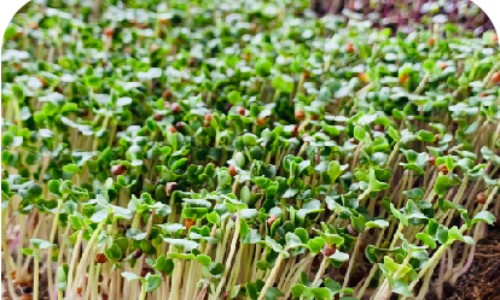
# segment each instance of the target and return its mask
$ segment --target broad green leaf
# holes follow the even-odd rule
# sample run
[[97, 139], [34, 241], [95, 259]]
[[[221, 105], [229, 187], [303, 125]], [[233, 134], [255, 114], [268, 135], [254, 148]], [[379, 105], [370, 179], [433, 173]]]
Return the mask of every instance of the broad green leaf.
[[43, 249], [47, 249], [55, 246], [55, 244], [51, 243], [48, 241], [41, 239], [36, 238], [32, 238], [31, 240], [30, 238], [30, 244], [32, 248], [43, 250]]
[[342, 252], [338, 250], [336, 250], [335, 253], [330, 256], [331, 259], [338, 262], [344, 262], [349, 260], [349, 254], [347, 253]]
[[174, 268], [174, 264], [172, 260], [173, 259], [166, 258], [164, 254], [163, 254], [158, 257], [153, 265], [153, 268], [165, 275], [170, 275], [172, 272]]
[[123, 277], [128, 281], [132, 281], [137, 280], [142, 278], [142, 277], [134, 273], [130, 272], [123, 272], [121, 273], [122, 277]]
[[286, 248], [289, 249], [295, 248], [303, 246], [303, 244], [300, 238], [295, 234], [291, 232], [288, 232], [285, 237], [286, 241]]
[[393, 203], [390, 203], [390, 210], [391, 212], [403, 225], [408, 226], [408, 217], [406, 216], [397, 209], [395, 207]]
[[452, 183], [452, 180], [446, 175], [439, 175], [434, 185], [434, 191], [439, 195], [443, 195], [448, 192], [448, 190]]
[[378, 181], [375, 175], [375, 171], [374, 169], [370, 169], [369, 174], [369, 187], [371, 191], [376, 192], [384, 190], [388, 188], [390, 186], [387, 183]]
[[421, 240], [425, 245], [432, 249], [435, 249], [437, 245], [433, 238], [429, 235], [423, 232], [420, 232], [416, 234], [417, 239]]
[[163, 242], [164, 241], [167, 243], [171, 244], [176, 247], [181, 249], [186, 252], [190, 252], [198, 247], [199, 245], [198, 243], [190, 240], [183, 239], [163, 238]]
[[475, 224], [479, 222], [483, 222], [489, 224], [487, 225], [492, 225], [496, 222], [496, 218], [491, 212], [487, 211], [481, 211], [473, 217], [472, 222], [472, 224]]
[[387, 220], [378, 219], [380, 220], [375, 220], [366, 222], [366, 228], [385, 228], [389, 226], [389, 222], [385, 221]]
[[161, 285], [162, 281], [162, 280], [161, 276], [157, 275], [153, 275], [150, 273], [148, 273], [145, 278], [145, 282], [146, 286], [145, 288], [146, 292], [151, 292], [155, 290]]
[[269, 246], [272, 250], [276, 252], [280, 252], [283, 251], [283, 246], [282, 246], [273, 239], [268, 236], [266, 236], [265, 240], [265, 244]]
[[117, 261], [121, 259], [123, 254], [121, 249], [118, 245], [114, 244], [109, 248], [104, 251], [104, 252], [106, 256], [109, 259], [113, 261]]
[[58, 291], [62, 291], [66, 290], [67, 286], [68, 274], [69, 268], [67, 264], [61, 264], [57, 269], [57, 276], [56, 274], [57, 282], [57, 287]]

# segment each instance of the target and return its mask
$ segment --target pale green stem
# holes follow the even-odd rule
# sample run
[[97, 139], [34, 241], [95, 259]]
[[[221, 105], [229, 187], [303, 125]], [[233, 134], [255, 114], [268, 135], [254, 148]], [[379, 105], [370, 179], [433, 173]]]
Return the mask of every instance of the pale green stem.
[[238, 241], [241, 224], [241, 222], [238, 215], [236, 222], [236, 225], [233, 237], [230, 248], [229, 256], [227, 258], [223, 275], [214, 295], [215, 299], [218, 297], [225, 283], [227, 277], [227, 273], [228, 273], [231, 266], [233, 257], [236, 249], [236, 245]]
[[271, 287], [275, 280], [278, 274], [281, 264], [285, 257], [283, 252], [281, 252], [278, 256], [275, 262], [275, 264], [262, 289], [259, 295], [258, 300], [264, 300], [267, 290]]
[[320, 267], [317, 272], [315, 278], [313, 282], [312, 287], [318, 287], [320, 283], [322, 277], [329, 263], [330, 259], [328, 256], [324, 256], [321, 263]]

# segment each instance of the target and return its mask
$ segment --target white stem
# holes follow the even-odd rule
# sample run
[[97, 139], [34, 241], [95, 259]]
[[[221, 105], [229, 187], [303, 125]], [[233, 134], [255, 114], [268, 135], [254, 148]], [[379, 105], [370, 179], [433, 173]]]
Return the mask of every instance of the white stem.
[[259, 295], [258, 300], [264, 300], [267, 291], [271, 286], [274, 282], [280, 268], [281, 264], [284, 259], [284, 254], [280, 253], [278, 256], [274, 266], [269, 276], [266, 281], [264, 286], [261, 291]]
[[320, 283], [322, 275], [323, 275], [329, 263], [329, 258], [328, 256], [324, 256], [320, 265], [320, 267], [317, 272], [315, 278], [313, 282], [312, 287], [318, 287]]

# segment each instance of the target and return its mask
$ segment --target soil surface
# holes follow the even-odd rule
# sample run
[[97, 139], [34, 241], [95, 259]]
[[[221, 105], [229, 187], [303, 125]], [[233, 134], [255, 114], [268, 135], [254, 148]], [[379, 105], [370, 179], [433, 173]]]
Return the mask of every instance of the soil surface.
[[[490, 228], [487, 237], [479, 241], [477, 245], [473, 263], [468, 272], [459, 278], [455, 286], [445, 283], [443, 287], [443, 300], [500, 300], [500, 224], [497, 223], [496, 227]], [[430, 288], [431, 293], [425, 298], [428, 300], [434, 300], [439, 298], [432, 292], [432, 287]]]
[[[323, 16], [327, 14], [343, 15], [346, 9], [365, 18], [371, 19], [376, 27], [381, 28], [390, 28], [395, 32], [398, 28], [404, 32], [411, 32], [414, 28], [416, 24], [422, 24], [424, 21], [429, 27], [433, 26], [432, 16], [444, 17], [450, 22], [460, 26], [465, 29], [478, 36], [487, 30], [494, 30], [493, 24], [486, 14], [473, 2], [469, 0], [449, 0], [445, 1], [427, 0], [380, 0], [375, 2], [370, 0], [311, 0], [311, 7], [319, 16]], [[370, 5], [370, 1], [377, 5]]]
[[495, 229], [490, 231], [487, 237], [479, 242], [473, 265], [468, 273], [461, 277], [454, 291], [450, 295], [449, 299], [483, 299], [500, 300], [500, 227], [498, 224]]

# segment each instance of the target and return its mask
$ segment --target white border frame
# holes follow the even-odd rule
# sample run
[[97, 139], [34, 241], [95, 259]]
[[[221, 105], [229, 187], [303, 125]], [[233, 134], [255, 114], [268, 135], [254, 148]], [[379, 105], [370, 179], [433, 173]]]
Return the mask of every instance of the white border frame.
[[[26, 4], [30, 0], [0, 0], [0, 40], [2, 44], [0, 44], [0, 58], [2, 54], [3, 40], [6, 29], [11, 20], [18, 10]], [[471, 0], [483, 10], [490, 19], [497, 33], [499, 33], [500, 25], [500, 0]], [[0, 64], [0, 77], [1, 75], [1, 62]], [[0, 103], [1, 101], [1, 92], [0, 94]], [[1, 113], [1, 106], [0, 111]], [[0, 267], [1, 269], [1, 262]]]

